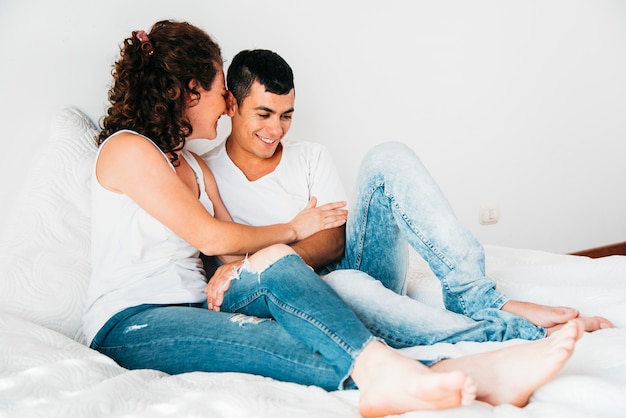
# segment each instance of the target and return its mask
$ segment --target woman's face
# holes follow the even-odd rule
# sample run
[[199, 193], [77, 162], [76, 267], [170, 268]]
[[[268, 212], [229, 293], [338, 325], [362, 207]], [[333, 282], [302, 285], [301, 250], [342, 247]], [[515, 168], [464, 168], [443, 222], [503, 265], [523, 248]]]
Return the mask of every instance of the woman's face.
[[219, 118], [226, 113], [226, 104], [227, 92], [225, 86], [225, 80], [223, 71], [220, 68], [209, 90], [204, 89], [194, 81], [192, 81], [200, 95], [199, 99], [191, 97], [187, 105], [186, 115], [193, 129], [192, 135], [186, 139], [195, 139], [199, 138], [210, 139], [215, 139], [217, 136], [217, 126]]

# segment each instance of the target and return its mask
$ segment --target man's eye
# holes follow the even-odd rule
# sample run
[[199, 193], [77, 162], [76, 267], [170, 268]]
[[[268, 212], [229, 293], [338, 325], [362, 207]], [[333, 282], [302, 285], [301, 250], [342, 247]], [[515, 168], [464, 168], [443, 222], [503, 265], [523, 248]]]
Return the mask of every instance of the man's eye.
[[284, 120], [290, 121], [292, 119], [292, 115], [283, 115], [282, 118]]
[[259, 114], [259, 117], [265, 119], [267, 119], [269, 116], [269, 114]]

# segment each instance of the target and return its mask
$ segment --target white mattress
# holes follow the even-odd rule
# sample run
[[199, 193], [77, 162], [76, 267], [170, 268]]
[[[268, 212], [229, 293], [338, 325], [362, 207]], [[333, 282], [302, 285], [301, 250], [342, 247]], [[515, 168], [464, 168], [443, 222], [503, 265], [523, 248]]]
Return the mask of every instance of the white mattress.
[[[190, 373], [173, 376], [151, 370], [125, 370], [106, 357], [76, 342], [80, 336], [79, 325], [89, 271], [88, 177], [95, 148], [91, 139], [96, 129], [77, 109], [64, 109], [52, 128], [50, 145], [33, 162], [23, 195], [16, 199], [16, 208], [9, 221], [10, 228], [0, 239], [0, 417], [98, 417], [102, 416], [149, 417], [171, 416], [180, 417], [358, 417], [358, 391], [327, 392], [319, 388], [281, 382], [257, 376], [233, 373]], [[487, 247], [487, 270], [498, 282], [498, 286], [513, 298], [554, 305], [574, 305], [585, 315], [604, 315], [618, 328], [588, 333], [579, 342], [572, 358], [556, 378], [539, 389], [525, 408], [503, 405], [495, 407], [479, 402], [467, 407], [435, 412], [410, 412], [403, 417], [568, 417], [626, 417], [626, 257], [621, 256], [593, 259], [520, 249]], [[432, 305], [441, 305], [439, 284], [423, 262], [412, 252], [409, 295]], [[402, 350], [408, 357], [425, 358], [437, 355], [457, 356], [519, 343], [510, 341], [503, 343], [475, 343], [441, 344]]]
[[[118, 366], [108, 358], [55, 331], [11, 314], [0, 314], [0, 416], [55, 416], [62, 417], [130, 416], [285, 417], [358, 417], [358, 391], [327, 392], [319, 388], [281, 382], [257, 376], [234, 373], [189, 373], [173, 376], [150, 370], [129, 371]], [[521, 408], [505, 405], [495, 407], [479, 402], [471, 406], [446, 411], [406, 413], [406, 417], [616, 417], [626, 416], [626, 318], [626, 257], [612, 257], [594, 260], [532, 251], [487, 246], [489, 264], [503, 285], [512, 289], [511, 295], [540, 295], [546, 303], [570, 302], [588, 312], [607, 315], [619, 328], [587, 333], [579, 342], [572, 358], [558, 376], [536, 392], [528, 406]], [[434, 354], [456, 356], [520, 343], [516, 340], [503, 343], [461, 343], [408, 348], [401, 351], [412, 357], [430, 357]], [[416, 263], [411, 291], [434, 296], [437, 291], [434, 277]], [[514, 289], [532, 286], [534, 291], [517, 293]], [[523, 276], [528, 286], [514, 285]]]

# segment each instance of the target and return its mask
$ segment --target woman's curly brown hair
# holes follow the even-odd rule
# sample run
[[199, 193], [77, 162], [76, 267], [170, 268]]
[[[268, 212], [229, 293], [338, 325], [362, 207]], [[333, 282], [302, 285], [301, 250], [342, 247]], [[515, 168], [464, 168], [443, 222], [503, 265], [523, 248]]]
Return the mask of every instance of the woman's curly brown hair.
[[120, 49], [120, 59], [116, 62], [112, 73], [114, 80], [108, 96], [110, 105], [102, 122], [103, 128], [97, 139], [98, 146], [108, 137], [119, 130], [126, 129], [133, 130], [150, 138], [165, 153], [171, 155], [171, 160], [174, 165], [178, 165], [178, 152], [185, 146], [185, 140], [192, 132], [192, 126], [185, 117], [185, 99], [188, 93], [199, 98], [199, 91], [190, 88], [190, 81], [195, 80], [204, 90], [209, 90], [217, 74], [221, 70], [223, 63], [220, 48], [206, 32], [186, 22], [162, 21], [155, 23], [147, 35], [142, 31], [134, 31], [131, 37], [125, 39]]

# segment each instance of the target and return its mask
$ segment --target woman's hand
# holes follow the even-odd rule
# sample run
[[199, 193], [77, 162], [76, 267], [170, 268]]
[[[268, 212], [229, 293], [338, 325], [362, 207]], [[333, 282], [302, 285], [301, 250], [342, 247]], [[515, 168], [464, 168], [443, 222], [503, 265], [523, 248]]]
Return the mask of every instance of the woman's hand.
[[316, 208], [317, 200], [315, 197], [311, 197], [308, 205], [289, 223], [296, 233], [296, 242], [308, 237], [321, 230], [333, 228], [340, 226], [346, 223], [348, 212], [346, 209], [340, 209], [346, 206], [346, 201], [328, 203]]
[[223, 300], [223, 295], [228, 289], [237, 269], [242, 265], [244, 261], [243, 259], [239, 259], [239, 260], [227, 263], [217, 268], [213, 276], [209, 280], [204, 291], [207, 295], [207, 299], [208, 309], [215, 311], [220, 311]]

